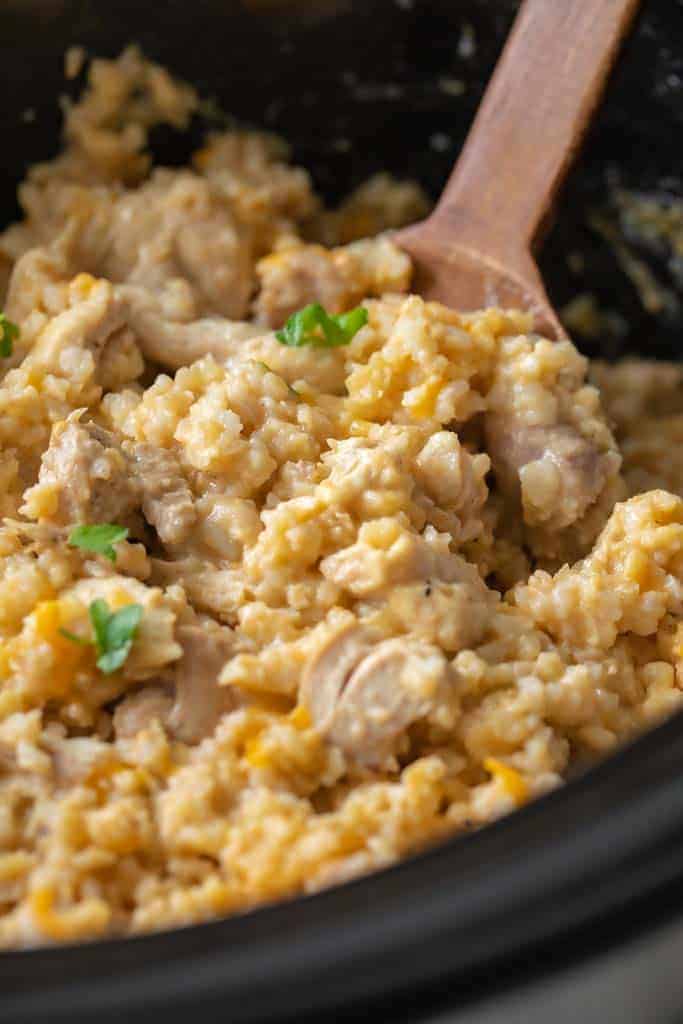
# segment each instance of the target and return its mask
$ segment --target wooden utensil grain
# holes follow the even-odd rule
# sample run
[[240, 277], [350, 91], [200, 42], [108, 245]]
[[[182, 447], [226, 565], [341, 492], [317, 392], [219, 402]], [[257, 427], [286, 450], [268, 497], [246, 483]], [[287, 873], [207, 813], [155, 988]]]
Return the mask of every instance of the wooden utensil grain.
[[549, 301], [534, 256], [548, 226], [556, 197], [583, 139], [619, 49], [639, 5], [639, 0], [524, 0], [460, 156], [438, 204], [426, 220], [397, 233], [396, 240], [413, 258], [416, 269], [414, 289], [426, 298], [438, 300], [463, 311], [494, 305], [522, 308], [534, 313], [536, 330], [555, 338], [566, 334]]

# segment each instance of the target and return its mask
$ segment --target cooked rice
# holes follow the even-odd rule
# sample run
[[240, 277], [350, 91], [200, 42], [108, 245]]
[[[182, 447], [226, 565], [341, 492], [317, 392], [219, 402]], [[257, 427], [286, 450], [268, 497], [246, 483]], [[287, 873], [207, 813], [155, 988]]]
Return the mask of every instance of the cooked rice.
[[[202, 920], [317, 888], [381, 867], [436, 839], [480, 826], [562, 783], [573, 763], [600, 756], [680, 707], [683, 697], [683, 383], [680, 368], [633, 361], [593, 371], [602, 393], [586, 382], [587, 364], [570, 343], [539, 339], [525, 313], [492, 309], [465, 316], [410, 294], [410, 262], [384, 232], [423, 214], [427, 203], [417, 187], [379, 175], [336, 210], [324, 211], [306, 172], [287, 163], [284, 144], [267, 135], [234, 131], [211, 137], [188, 169], [152, 168], [146, 146], [148, 128], [162, 120], [182, 128], [198, 105], [194, 91], [129, 49], [116, 61], [93, 61], [86, 95], [67, 111], [62, 155], [31, 170], [19, 193], [25, 218], [0, 235], [0, 260], [10, 275], [3, 310], [22, 330], [0, 382], [0, 812], [1, 944], [15, 947], [132, 933]], [[316, 298], [332, 315], [363, 302], [369, 320], [346, 347], [286, 348], [273, 333], [289, 314]], [[64, 634], [88, 635], [88, 606], [103, 597], [112, 609], [140, 603], [143, 618], [126, 664], [110, 676], [97, 670], [94, 651]], [[130, 529], [113, 562], [66, 543], [72, 524], [115, 521]]]

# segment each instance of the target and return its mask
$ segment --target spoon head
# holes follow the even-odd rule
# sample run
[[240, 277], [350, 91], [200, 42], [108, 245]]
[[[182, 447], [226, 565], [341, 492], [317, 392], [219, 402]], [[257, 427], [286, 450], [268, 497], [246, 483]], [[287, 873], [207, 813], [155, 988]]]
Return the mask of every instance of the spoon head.
[[428, 301], [437, 301], [459, 311], [466, 312], [493, 306], [504, 308], [518, 308], [533, 314], [535, 331], [552, 339], [566, 338], [567, 335], [547, 296], [538, 268], [530, 254], [523, 251], [517, 254], [506, 267], [484, 255], [455, 241], [446, 242], [434, 232], [427, 221], [396, 233], [394, 240], [412, 259], [414, 270], [412, 290]]

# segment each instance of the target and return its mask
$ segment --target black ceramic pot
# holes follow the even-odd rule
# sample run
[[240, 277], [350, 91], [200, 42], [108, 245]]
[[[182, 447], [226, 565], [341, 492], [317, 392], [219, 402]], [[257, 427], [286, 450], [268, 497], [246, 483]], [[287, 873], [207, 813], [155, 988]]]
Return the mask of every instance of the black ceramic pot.
[[[367, 879], [232, 919], [140, 938], [0, 955], [0, 1022], [109, 1022], [314, 1020], [451, 1021], [467, 1024], [677, 1020], [683, 1012], [683, 727], [675, 719], [552, 795], [473, 836], [457, 839]], [[512, 0], [324, 0], [293, 3], [166, 0], [3, 0], [0, 4], [0, 222], [16, 216], [14, 189], [28, 164], [53, 154], [58, 144], [57, 95], [63, 91], [62, 54], [69, 45], [84, 44], [91, 52], [112, 56], [131, 40], [201, 88], [242, 121], [280, 131], [293, 142], [295, 159], [312, 168], [318, 186], [328, 198], [338, 197], [373, 171], [385, 168], [418, 179], [436, 196], [455, 157], [515, 10]], [[611, 217], [608, 182], [656, 194], [664, 202], [683, 193], [683, 3], [679, 0], [648, 0], [540, 261], [558, 304], [587, 289], [622, 315], [627, 331], [582, 347], [611, 357], [627, 349], [678, 358], [681, 326], [677, 304], [647, 312], [620, 268], [613, 250], [591, 226], [595, 209]], [[184, 161], [191, 143], [164, 129], [153, 138], [159, 160]], [[671, 253], [664, 247], [641, 252], [676, 295]], [[193, 145], [204, 126], [195, 124]]]

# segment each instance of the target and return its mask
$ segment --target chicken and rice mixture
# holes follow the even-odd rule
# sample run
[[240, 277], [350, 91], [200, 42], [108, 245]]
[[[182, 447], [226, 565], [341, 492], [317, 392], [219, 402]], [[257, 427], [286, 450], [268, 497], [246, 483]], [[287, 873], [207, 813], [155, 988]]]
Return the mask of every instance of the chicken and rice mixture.
[[7, 948], [179, 926], [325, 886], [380, 867], [435, 839], [478, 827], [559, 784], [573, 766], [604, 754], [683, 704], [683, 380], [677, 366], [634, 362], [592, 371], [571, 343], [544, 340], [524, 313], [495, 309], [464, 315], [410, 294], [411, 263], [391, 240], [390, 230], [422, 215], [427, 205], [418, 188], [378, 175], [332, 212], [323, 209], [304, 170], [289, 165], [280, 140], [238, 130], [211, 136], [186, 169], [150, 168], [147, 130], [161, 121], [183, 128], [198, 106], [196, 94], [130, 49], [118, 61], [94, 61], [84, 98], [66, 111], [64, 151], [53, 161], [31, 168], [19, 194], [24, 217], [0, 236], [2, 287], [0, 414], [0, 843], [1, 943]]

